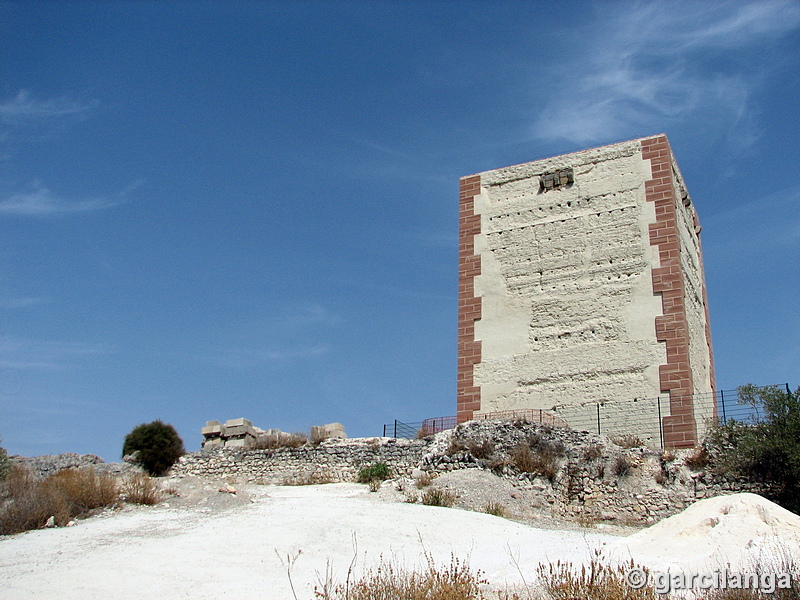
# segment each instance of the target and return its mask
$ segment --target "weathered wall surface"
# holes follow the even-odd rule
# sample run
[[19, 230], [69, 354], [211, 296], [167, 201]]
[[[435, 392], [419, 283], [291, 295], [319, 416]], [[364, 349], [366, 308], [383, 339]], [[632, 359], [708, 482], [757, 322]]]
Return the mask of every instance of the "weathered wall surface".
[[[462, 180], [461, 254], [459, 312], [459, 421], [467, 420], [476, 414], [531, 408], [549, 409], [558, 404], [562, 416], [589, 403], [657, 397], [665, 391], [675, 395], [712, 392], [712, 372], [696, 214], [687, 195], [677, 193], [679, 176], [665, 137], [660, 136], [649, 146], [642, 139], [481, 173]], [[696, 439], [694, 418], [680, 402], [670, 402], [663, 416], [680, 415], [671, 422], [670, 444]], [[658, 421], [631, 431], [650, 441], [661, 438]], [[679, 303], [668, 297], [669, 311], [665, 312], [664, 291], [682, 296]], [[560, 185], [545, 184], [546, 178], [568, 173]], [[680, 339], [666, 340], [678, 330]], [[656, 333], [659, 318], [663, 331]]]
[[386, 463], [397, 475], [407, 475], [420, 463], [428, 445], [424, 440], [373, 438], [375, 439], [328, 440], [316, 446], [308, 445], [297, 448], [286, 447], [274, 449], [256, 450], [221, 448], [187, 454], [171, 469], [174, 475], [200, 475], [234, 479], [245, 482], [270, 484], [321, 483], [332, 481], [354, 481], [360, 468], [381, 462]]

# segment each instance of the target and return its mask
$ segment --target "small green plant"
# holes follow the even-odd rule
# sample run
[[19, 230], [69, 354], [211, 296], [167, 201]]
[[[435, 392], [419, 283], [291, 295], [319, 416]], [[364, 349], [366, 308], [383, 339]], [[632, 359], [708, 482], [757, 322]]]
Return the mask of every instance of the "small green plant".
[[506, 509], [501, 503], [497, 502], [490, 502], [484, 507], [484, 512], [498, 517], [506, 517]]
[[185, 452], [184, 445], [182, 440], [173, 426], [159, 420], [146, 424], [142, 424], [134, 428], [125, 438], [122, 452], [123, 456], [134, 454], [139, 464], [152, 476], [160, 476], [165, 474], [169, 469]]
[[445, 489], [429, 487], [424, 491], [421, 497], [422, 504], [431, 506], [452, 507], [458, 497], [453, 493]]
[[365, 466], [360, 469], [358, 474], [357, 481], [360, 483], [368, 483], [371, 481], [376, 479], [382, 481], [390, 478], [391, 475], [390, 470], [387, 464], [382, 462], [378, 462], [370, 466]]
[[163, 498], [164, 494], [158, 482], [144, 473], [137, 473], [124, 482], [122, 488], [122, 494], [124, 499], [130, 503], [144, 505], [153, 505], [158, 503]]

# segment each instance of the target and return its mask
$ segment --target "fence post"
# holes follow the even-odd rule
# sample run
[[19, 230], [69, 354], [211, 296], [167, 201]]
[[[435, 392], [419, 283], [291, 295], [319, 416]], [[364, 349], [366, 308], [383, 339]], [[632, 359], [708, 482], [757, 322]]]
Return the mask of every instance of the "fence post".
[[386, 437], [386, 424], [383, 424], [383, 437]]
[[720, 390], [721, 406], [722, 410], [723, 422], [724, 425], [727, 422], [725, 409], [724, 392], [723, 390]]
[[600, 403], [596, 403], [597, 415], [597, 425], [598, 435], [600, 435], [601, 434], [601, 430]]
[[394, 423], [394, 438], [397, 438], [397, 421], [395, 418]]
[[664, 449], [663, 428], [663, 423], [661, 409], [661, 401], [660, 396], [657, 397], [658, 413], [658, 420], [660, 440], [661, 448]]
[[786, 390], [787, 395], [791, 395], [791, 393], [790, 388], [788, 383], [785, 384]]

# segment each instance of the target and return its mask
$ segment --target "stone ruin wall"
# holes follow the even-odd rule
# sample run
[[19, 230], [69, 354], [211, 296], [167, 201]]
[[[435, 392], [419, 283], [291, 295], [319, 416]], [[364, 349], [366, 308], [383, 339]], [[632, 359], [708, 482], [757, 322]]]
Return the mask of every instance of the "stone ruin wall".
[[[689, 447], [698, 439], [690, 395], [713, 392], [714, 386], [697, 217], [664, 135], [499, 169], [462, 179], [460, 235], [458, 407], [459, 422], [480, 414], [529, 408], [550, 409], [557, 405], [561, 418], [579, 417], [598, 402], [654, 398], [665, 393], [673, 398], [662, 406], [665, 442], [672, 447]], [[619, 413], [615, 426], [655, 444], [662, 436], [660, 422]], [[563, 184], [545, 184], [545, 177], [564, 177]]]
[[[625, 449], [613, 444], [608, 437], [564, 428], [551, 428], [535, 424], [520, 427], [510, 422], [474, 421], [422, 440], [410, 440], [387, 438], [357, 438], [345, 440], [327, 440], [318, 445], [270, 450], [248, 450], [237, 448], [220, 448], [187, 454], [171, 469], [171, 477], [199, 476], [212, 477], [234, 483], [301, 484], [355, 481], [360, 468], [382, 462], [388, 465], [396, 478], [395, 485], [413, 487], [412, 476], [424, 472], [434, 475], [462, 469], [485, 469], [500, 475], [519, 489], [533, 494], [535, 506], [557, 516], [645, 524], [676, 514], [695, 501], [707, 497], [743, 491], [763, 493], [763, 489], [742, 480], [719, 480], [704, 472], [690, 472], [676, 463], [666, 471], [664, 484], [657, 483], [657, 473], [661, 471], [661, 453], [641, 447]], [[533, 433], [564, 444], [566, 452], [559, 460], [559, 470], [553, 481], [507, 468], [491, 468], [492, 463], [505, 460], [509, 452]], [[486, 460], [478, 460], [468, 452], [448, 450], [454, 434], [461, 442], [492, 440], [496, 449], [495, 456]], [[631, 474], [621, 477], [614, 475], [614, 463], [622, 456], [632, 465]], [[586, 460], [586, 449], [596, 445], [603, 450], [597, 459]]]

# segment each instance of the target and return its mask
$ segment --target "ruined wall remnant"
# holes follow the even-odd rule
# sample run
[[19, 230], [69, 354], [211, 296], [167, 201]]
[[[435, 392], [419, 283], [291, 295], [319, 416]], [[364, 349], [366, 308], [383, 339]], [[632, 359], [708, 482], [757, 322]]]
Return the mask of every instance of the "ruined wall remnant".
[[[298, 438], [298, 434], [289, 434], [276, 428], [265, 430], [254, 426], [250, 420], [244, 418], [228, 419], [225, 424], [215, 420], [207, 421], [205, 426], [200, 430], [203, 437], [202, 449], [211, 449], [223, 447], [248, 449], [258, 447], [279, 447]], [[311, 431], [313, 440], [318, 442], [330, 438], [343, 439], [347, 438], [344, 427], [341, 423], [331, 423], [312, 427]], [[303, 436], [300, 440], [306, 440]]]
[[[715, 388], [698, 218], [664, 134], [481, 173], [461, 179], [458, 371], [458, 421], [491, 412], [592, 403], [669, 395], [661, 425], [665, 445], [677, 447], [693, 446], [714, 409], [695, 408], [691, 396], [713, 392]], [[662, 432], [652, 426], [633, 432], [648, 440], [660, 440]]]

